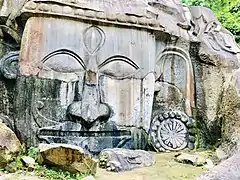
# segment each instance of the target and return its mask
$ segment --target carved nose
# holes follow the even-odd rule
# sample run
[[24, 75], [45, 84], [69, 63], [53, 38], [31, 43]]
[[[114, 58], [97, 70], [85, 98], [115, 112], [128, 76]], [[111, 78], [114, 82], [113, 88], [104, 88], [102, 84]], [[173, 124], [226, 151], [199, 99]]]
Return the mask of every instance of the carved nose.
[[83, 120], [83, 122], [87, 125], [91, 124], [92, 123], [97, 120], [106, 120], [109, 118], [110, 114], [110, 109], [108, 105], [100, 102], [100, 97], [99, 92], [96, 75], [94, 72], [87, 72], [85, 77], [85, 81], [82, 94], [82, 97], [80, 101], [73, 102], [68, 108], [68, 113], [72, 119], [72, 121], [74, 117]]
[[84, 102], [73, 102], [69, 107], [68, 112], [71, 117], [72, 120], [77, 117], [84, 121], [83, 123], [88, 124], [90, 124], [97, 120], [103, 121], [108, 119], [110, 115], [110, 109], [108, 105], [103, 103], [96, 104], [92, 104]]

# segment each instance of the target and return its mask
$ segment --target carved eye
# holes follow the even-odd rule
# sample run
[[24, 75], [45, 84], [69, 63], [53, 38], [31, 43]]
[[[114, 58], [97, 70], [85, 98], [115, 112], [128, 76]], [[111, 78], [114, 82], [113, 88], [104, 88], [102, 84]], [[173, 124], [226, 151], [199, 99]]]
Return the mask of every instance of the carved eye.
[[124, 56], [116, 55], [118, 56], [113, 56], [107, 59], [102, 63], [98, 66], [99, 70], [104, 74], [113, 77], [128, 77], [128, 76], [136, 74], [139, 71], [137, 71], [139, 68], [137, 64], [135, 63], [130, 59]]
[[44, 57], [42, 61], [44, 71], [45, 70], [52, 70], [57, 72], [68, 73], [79, 71], [85, 69], [85, 65], [83, 61], [77, 54], [70, 50], [65, 49], [61, 49], [53, 52]]

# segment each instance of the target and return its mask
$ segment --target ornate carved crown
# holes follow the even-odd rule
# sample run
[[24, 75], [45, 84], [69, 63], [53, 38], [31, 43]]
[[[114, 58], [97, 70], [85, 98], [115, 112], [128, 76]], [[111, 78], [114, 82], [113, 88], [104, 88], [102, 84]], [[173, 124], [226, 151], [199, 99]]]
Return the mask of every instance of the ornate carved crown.
[[22, 15], [34, 16], [34, 14], [57, 16], [67, 17], [77, 19], [84, 21], [84, 20], [91, 21], [107, 23], [131, 26], [141, 27], [151, 29], [159, 30], [163, 30], [163, 28], [157, 20], [156, 15], [148, 11], [149, 5], [143, 1], [131, 0], [132, 1], [120, 0], [107, 0], [101, 1], [91, 0], [87, 1], [81, 0], [31, 0], [25, 4], [21, 12]]

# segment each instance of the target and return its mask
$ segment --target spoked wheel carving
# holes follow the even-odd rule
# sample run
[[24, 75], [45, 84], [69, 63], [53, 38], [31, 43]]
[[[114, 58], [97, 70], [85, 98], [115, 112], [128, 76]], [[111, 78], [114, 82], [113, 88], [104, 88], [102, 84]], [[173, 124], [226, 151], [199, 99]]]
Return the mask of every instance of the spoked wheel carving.
[[195, 142], [194, 133], [194, 124], [192, 119], [188, 117], [185, 113], [178, 111], [168, 111], [170, 112], [165, 112], [158, 115], [154, 117], [153, 121], [151, 122], [150, 133], [149, 133], [152, 144], [157, 151], [163, 151], [167, 150], [174, 151], [178, 151], [187, 148], [193, 149], [194, 147], [194, 140]]

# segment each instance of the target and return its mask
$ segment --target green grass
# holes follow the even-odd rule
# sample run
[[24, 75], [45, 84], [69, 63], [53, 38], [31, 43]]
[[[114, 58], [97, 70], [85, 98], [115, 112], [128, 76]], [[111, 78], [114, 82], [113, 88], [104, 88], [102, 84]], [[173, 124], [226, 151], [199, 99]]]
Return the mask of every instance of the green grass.
[[51, 167], [51, 168], [45, 166], [37, 165], [35, 170], [34, 171], [37, 176], [47, 178], [45, 179], [54, 180], [80, 180], [85, 177], [89, 175], [87, 174], [73, 173], [67, 172], [69, 171], [64, 171], [60, 169]]

